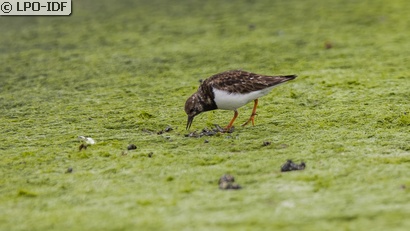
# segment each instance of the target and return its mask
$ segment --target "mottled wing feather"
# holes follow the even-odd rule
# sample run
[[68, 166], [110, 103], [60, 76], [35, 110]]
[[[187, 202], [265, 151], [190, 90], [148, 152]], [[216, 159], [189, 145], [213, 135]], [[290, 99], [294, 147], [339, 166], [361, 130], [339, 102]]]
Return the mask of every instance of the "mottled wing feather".
[[204, 89], [210, 86], [218, 89], [228, 91], [234, 93], [248, 93], [254, 91], [261, 90], [293, 79], [297, 76], [292, 75], [286, 76], [270, 76], [260, 75], [253, 73], [237, 70], [220, 73], [215, 75], [205, 80], [201, 86], [205, 91], [209, 91], [211, 89]]

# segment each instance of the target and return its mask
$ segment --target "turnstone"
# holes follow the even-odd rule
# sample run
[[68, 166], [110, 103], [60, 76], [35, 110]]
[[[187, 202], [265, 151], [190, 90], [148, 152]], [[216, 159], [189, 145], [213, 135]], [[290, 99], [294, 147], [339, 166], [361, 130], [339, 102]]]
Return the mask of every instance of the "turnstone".
[[238, 115], [237, 109], [254, 100], [254, 105], [252, 113], [250, 117], [242, 126], [247, 125], [250, 121], [254, 126], [254, 119], [259, 98], [267, 94], [275, 87], [280, 84], [296, 78], [296, 75], [270, 76], [262, 75], [239, 70], [232, 70], [216, 74], [203, 81], [199, 87], [197, 92], [188, 98], [185, 104], [185, 111], [188, 116], [188, 119], [186, 129], [190, 128], [195, 116], [203, 112], [217, 109], [232, 110], [234, 111], [234, 115], [227, 127], [225, 129], [229, 131]]

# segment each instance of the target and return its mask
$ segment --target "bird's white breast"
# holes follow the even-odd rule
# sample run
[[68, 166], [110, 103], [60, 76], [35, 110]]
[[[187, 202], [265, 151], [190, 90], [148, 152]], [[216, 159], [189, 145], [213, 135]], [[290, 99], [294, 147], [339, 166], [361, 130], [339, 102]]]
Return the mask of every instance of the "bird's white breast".
[[214, 100], [218, 108], [218, 109], [231, 110], [235, 110], [254, 100], [263, 96], [269, 93], [275, 86], [271, 86], [273, 87], [266, 88], [258, 91], [254, 91], [249, 93], [244, 94], [236, 93], [230, 93], [226, 91], [213, 88], [214, 96]]

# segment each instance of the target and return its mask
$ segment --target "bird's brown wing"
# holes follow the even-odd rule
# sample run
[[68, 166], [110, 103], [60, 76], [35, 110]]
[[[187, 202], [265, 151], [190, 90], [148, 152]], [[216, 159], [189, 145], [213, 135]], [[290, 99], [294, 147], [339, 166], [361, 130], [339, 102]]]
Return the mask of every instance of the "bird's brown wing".
[[296, 78], [296, 75], [278, 76], [266, 76], [239, 70], [234, 70], [220, 73], [212, 76], [204, 81], [203, 85], [211, 86], [217, 89], [222, 90], [228, 91], [234, 93], [248, 93], [254, 91], [261, 90]]

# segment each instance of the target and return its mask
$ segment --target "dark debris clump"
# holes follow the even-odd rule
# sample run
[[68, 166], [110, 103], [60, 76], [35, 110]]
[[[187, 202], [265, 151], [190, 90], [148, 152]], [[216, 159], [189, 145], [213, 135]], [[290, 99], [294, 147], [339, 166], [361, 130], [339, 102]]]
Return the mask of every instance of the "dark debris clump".
[[205, 128], [200, 132], [195, 131], [188, 134], [185, 134], [185, 137], [189, 137], [198, 138], [204, 136], [213, 136], [219, 133], [233, 133], [234, 131], [234, 127], [232, 127], [228, 130], [225, 129], [216, 124], [215, 123], [215, 128], [211, 129]]
[[157, 132], [157, 135], [160, 135], [164, 133], [167, 133], [173, 130], [174, 129], [170, 126], [168, 126], [163, 130], [161, 130]]
[[292, 160], [287, 160], [287, 162], [286, 163], [282, 165], [281, 170], [281, 172], [291, 171], [298, 170], [304, 170], [306, 166], [307, 165], [303, 162], [302, 162], [299, 164], [294, 163]]
[[226, 174], [227, 175], [223, 175], [219, 180], [218, 185], [219, 183], [219, 188], [223, 190], [237, 190], [242, 188], [241, 186], [233, 182], [235, 181], [235, 180], [233, 176]]
[[137, 149], [137, 146], [134, 144], [130, 144], [129, 146], [128, 144], [127, 150], [133, 150]]
[[271, 142], [267, 141], [264, 141], [263, 144], [263, 146], [267, 146], [271, 145]]

